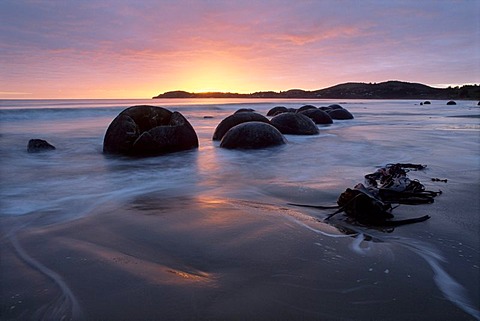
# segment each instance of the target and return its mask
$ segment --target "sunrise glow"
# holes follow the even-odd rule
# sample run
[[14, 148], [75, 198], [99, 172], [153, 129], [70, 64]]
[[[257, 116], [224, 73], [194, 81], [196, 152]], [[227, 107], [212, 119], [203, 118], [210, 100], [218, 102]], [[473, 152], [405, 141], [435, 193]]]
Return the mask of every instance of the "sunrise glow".
[[250, 2], [149, 2], [124, 1], [120, 3], [108, 1], [65, 2], [60, 6], [53, 2], [7, 1], [0, 2], [0, 99], [41, 98], [148, 98], [167, 91], [180, 90], [195, 92], [216, 91], [246, 93], [269, 90], [279, 91], [295, 88], [314, 90], [346, 82], [379, 82], [391, 79], [429, 84], [467, 84], [480, 83], [479, 50], [480, 28], [477, 15], [480, 10], [480, 1], [375, 2], [371, 3], [326, 1], [310, 2], [291, 1], [280, 5], [274, 1]]

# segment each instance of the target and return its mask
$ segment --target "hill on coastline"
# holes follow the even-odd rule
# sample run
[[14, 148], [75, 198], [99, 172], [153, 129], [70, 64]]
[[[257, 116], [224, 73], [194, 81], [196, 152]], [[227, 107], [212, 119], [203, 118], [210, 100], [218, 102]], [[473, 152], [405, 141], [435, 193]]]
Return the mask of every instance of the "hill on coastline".
[[353, 82], [345, 83], [322, 89], [311, 91], [296, 89], [278, 92], [272, 91], [262, 91], [249, 94], [244, 94], [225, 92], [192, 93], [184, 91], [169, 91], [154, 97], [152, 99], [169, 98], [259, 98], [300, 99], [465, 99], [480, 100], [480, 86], [476, 85], [466, 85], [461, 87], [435, 88], [422, 84], [397, 81], [387, 81], [379, 83], [363, 83]]

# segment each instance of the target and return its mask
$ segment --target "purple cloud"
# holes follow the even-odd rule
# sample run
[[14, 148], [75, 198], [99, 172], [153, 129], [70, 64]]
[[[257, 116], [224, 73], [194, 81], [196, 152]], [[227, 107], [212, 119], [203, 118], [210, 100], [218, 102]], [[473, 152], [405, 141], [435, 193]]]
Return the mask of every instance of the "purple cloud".
[[[53, 90], [61, 87], [65, 96], [65, 83], [87, 90], [89, 84], [105, 87], [112, 97], [125, 88], [144, 88], [144, 95], [148, 97], [161, 91], [176, 89], [194, 89], [192, 78], [198, 77], [204, 83], [209, 81], [207, 67], [201, 70], [201, 65], [218, 70], [211, 77], [221, 74], [240, 81], [217, 89], [224, 90], [284, 90], [293, 87], [316, 89], [346, 81], [378, 81], [395, 79], [433, 84], [448, 83], [480, 83], [480, 27], [477, 16], [480, 11], [480, 2], [476, 1], [209, 1], [136, 1], [132, 0], [82, 1], [32, 1], [3, 0], [0, 4], [0, 61], [2, 68], [0, 92], [26, 92], [25, 86], [38, 88], [38, 97], [47, 91], [38, 84], [43, 83]], [[184, 88], [188, 84], [193, 88]]]

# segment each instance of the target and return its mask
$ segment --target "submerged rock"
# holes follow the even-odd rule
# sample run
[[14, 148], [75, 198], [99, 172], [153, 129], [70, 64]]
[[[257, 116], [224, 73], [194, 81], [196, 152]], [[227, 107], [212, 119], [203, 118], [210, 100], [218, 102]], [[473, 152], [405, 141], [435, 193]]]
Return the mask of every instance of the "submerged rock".
[[314, 135], [319, 134], [319, 129], [312, 120], [308, 117], [300, 113], [286, 112], [288, 113], [283, 113], [276, 116], [271, 119], [271, 124], [277, 128], [280, 132], [284, 134], [303, 135]]
[[220, 147], [231, 149], [257, 149], [280, 145], [285, 144], [286, 142], [285, 137], [275, 127], [267, 123], [255, 121], [243, 123], [230, 128], [221, 140]]
[[103, 149], [104, 153], [129, 155], [136, 156], [150, 156], [157, 155], [196, 148], [198, 147], [198, 138], [192, 126], [183, 115], [177, 112], [172, 112], [164, 108], [146, 105], [141, 105], [128, 108], [123, 111], [112, 121], [107, 130], [104, 139]]
[[35, 153], [44, 151], [55, 150], [56, 148], [45, 140], [39, 139], [30, 139], [28, 143], [27, 150], [27, 152], [31, 153]]
[[215, 130], [213, 135], [212, 140], [221, 140], [222, 138], [229, 129], [237, 125], [242, 123], [254, 121], [258, 121], [266, 123], [270, 123], [270, 121], [264, 116], [260, 114], [253, 112], [248, 112], [244, 111], [246, 112], [241, 112], [233, 114], [227, 117], [220, 122], [217, 126]]

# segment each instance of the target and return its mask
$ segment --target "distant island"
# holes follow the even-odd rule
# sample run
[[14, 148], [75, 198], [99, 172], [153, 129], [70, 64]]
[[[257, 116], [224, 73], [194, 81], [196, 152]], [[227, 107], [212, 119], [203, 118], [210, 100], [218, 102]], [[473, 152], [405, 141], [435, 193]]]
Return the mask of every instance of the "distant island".
[[353, 82], [345, 83], [322, 89], [311, 91], [295, 89], [277, 92], [273, 91], [263, 91], [246, 94], [223, 92], [192, 93], [184, 91], [169, 91], [154, 97], [152, 99], [173, 98], [246, 98], [287, 99], [457, 99], [480, 100], [480, 85], [467, 85], [459, 87], [437, 88], [418, 83], [413, 83], [398, 81], [387, 81], [379, 83], [363, 83]]

